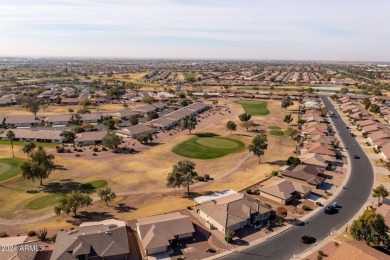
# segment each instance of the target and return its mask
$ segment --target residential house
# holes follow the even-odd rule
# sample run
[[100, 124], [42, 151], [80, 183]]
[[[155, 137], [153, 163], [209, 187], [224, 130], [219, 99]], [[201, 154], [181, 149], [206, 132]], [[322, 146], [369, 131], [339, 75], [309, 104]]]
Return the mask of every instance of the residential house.
[[[16, 137], [12, 140], [18, 141], [35, 142], [43, 142], [58, 143], [62, 143], [63, 140], [62, 131], [52, 130], [47, 130], [27, 129], [12, 129]], [[0, 134], [0, 139], [3, 140], [9, 140], [7, 137], [7, 129]]]
[[385, 203], [384, 202], [381, 206], [376, 209], [376, 213], [382, 215], [385, 221], [386, 225], [390, 227], [390, 205]]
[[360, 127], [361, 131], [365, 134], [369, 134], [373, 132], [382, 130], [381, 125], [377, 124], [371, 124], [373, 125], [368, 125]]
[[336, 160], [335, 158], [330, 156], [313, 153], [307, 153], [309, 154], [304, 154], [299, 156], [300, 161], [301, 159], [301, 164], [318, 166], [319, 167], [323, 167], [325, 168], [329, 166], [332, 162]]
[[[0, 238], [0, 259], [9, 260], [35, 260], [44, 259], [41, 252], [45, 249], [41, 241], [37, 240], [27, 241], [28, 236], [17, 236], [15, 237], [4, 237]], [[15, 250], [8, 250], [12, 247]]]
[[83, 114], [82, 113], [80, 122], [83, 124], [96, 124], [102, 122], [103, 120], [102, 114], [98, 113], [91, 113], [89, 114]]
[[383, 145], [380, 149], [381, 154], [383, 158], [385, 161], [389, 161], [390, 159], [390, 143], [386, 143], [388, 144]]
[[286, 170], [282, 171], [281, 174], [284, 177], [288, 179], [292, 179], [301, 181], [302, 183], [306, 183], [312, 187], [319, 188], [325, 180], [326, 179], [323, 174], [325, 169], [324, 168], [320, 168], [313, 165], [298, 165], [295, 167], [290, 167]]
[[189, 217], [182, 214], [178, 212], [174, 212], [161, 215], [137, 219], [136, 229], [140, 239], [143, 247], [147, 255], [150, 255], [168, 251], [169, 247], [173, 241], [192, 237], [195, 231], [194, 227]]
[[147, 123], [150, 127], [154, 128], [158, 128], [166, 130], [171, 128], [175, 126], [178, 122], [174, 119], [166, 117], [162, 117], [153, 120]]
[[353, 240], [351, 241], [346, 241], [341, 244], [333, 253], [328, 256], [328, 259], [333, 260], [388, 260], [389, 256], [386, 254], [360, 241]]
[[53, 260], [90, 259], [114, 260], [121, 259], [127, 259], [130, 252], [129, 248], [128, 231], [125, 222], [113, 219], [109, 219], [98, 222], [86, 222], [80, 225], [79, 230], [62, 231], [57, 233], [56, 240], [51, 258]]
[[50, 115], [45, 118], [46, 125], [53, 126], [59, 126], [66, 125], [70, 123], [70, 120], [72, 115], [70, 114], [63, 114], [61, 115]]
[[390, 139], [390, 135], [382, 130], [381, 131], [377, 131], [373, 132], [368, 135], [368, 141], [372, 144], [374, 144], [375, 141], [382, 139]]
[[303, 185], [297, 182], [293, 182], [289, 180], [278, 177], [272, 177], [269, 181], [269, 183], [259, 188], [260, 194], [261, 196], [272, 200], [277, 202], [281, 204], [288, 204], [295, 197], [303, 198], [310, 194], [311, 188], [305, 185]]
[[29, 127], [42, 125], [45, 123], [44, 122], [43, 118], [39, 117], [37, 117], [37, 118], [32, 115], [27, 115], [29, 116], [6, 116], [0, 119], [1, 120], [1, 124], [8, 127]]
[[266, 207], [259, 201], [245, 194], [236, 193], [219, 198], [216, 199], [203, 204], [197, 207], [197, 212], [206, 222], [209, 228], [215, 228], [224, 234], [228, 230], [238, 230], [246, 226], [252, 226], [257, 225], [263, 221], [266, 221], [271, 215], [272, 211]]
[[300, 149], [300, 153], [302, 154], [313, 153], [324, 155], [333, 156], [335, 156], [335, 152], [332, 146], [325, 144], [317, 142], [314, 142], [310, 143], [304, 144], [303, 148]]
[[114, 131], [119, 135], [122, 135], [130, 138], [134, 138], [134, 139], [141, 135], [146, 134], [153, 134], [157, 131], [153, 128], [151, 128], [145, 124], [139, 124], [125, 128], [122, 128], [119, 130]]
[[96, 131], [92, 132], [85, 132], [78, 134], [78, 136], [75, 140], [75, 145], [79, 146], [90, 145], [101, 144], [103, 137], [108, 133], [105, 131]]

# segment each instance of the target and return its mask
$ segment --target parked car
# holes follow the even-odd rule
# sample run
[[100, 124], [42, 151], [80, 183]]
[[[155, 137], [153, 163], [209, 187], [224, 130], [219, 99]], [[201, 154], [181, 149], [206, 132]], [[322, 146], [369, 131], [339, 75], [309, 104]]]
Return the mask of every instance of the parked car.
[[334, 207], [334, 208], [338, 208], [339, 206], [337, 202], [335, 201], [330, 205]]
[[302, 240], [300, 241], [306, 244], [311, 244], [315, 242], [317, 240], [313, 237], [308, 235], [303, 235], [305, 236], [302, 236], [300, 240]]
[[324, 209], [324, 213], [329, 214], [334, 214], [338, 212], [338, 211], [335, 207], [331, 206], [326, 206]]
[[357, 155], [355, 154], [353, 155], [354, 159], [359, 159], [361, 158]]

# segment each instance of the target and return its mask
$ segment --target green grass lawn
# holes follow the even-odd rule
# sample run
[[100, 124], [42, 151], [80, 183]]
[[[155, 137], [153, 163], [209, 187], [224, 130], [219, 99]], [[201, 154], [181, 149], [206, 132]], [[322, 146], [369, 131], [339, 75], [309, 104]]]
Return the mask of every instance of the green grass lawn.
[[16, 176], [21, 173], [20, 165], [23, 161], [22, 159], [14, 158], [1, 158], [0, 161], [0, 182], [1, 182]]
[[245, 147], [245, 144], [240, 141], [232, 139], [221, 137], [194, 137], [173, 147], [172, 152], [185, 157], [199, 159], [212, 159], [222, 157], [234, 152], [238, 151]]
[[27, 203], [27, 208], [30, 209], [35, 210], [44, 208], [55, 205], [56, 204], [60, 201], [59, 200], [65, 196], [64, 194], [49, 194], [51, 195], [46, 195], [35, 199]]
[[[61, 144], [51, 143], [37, 142], [33, 142], [37, 145], [35, 146], [50, 147], [55, 147]], [[29, 142], [21, 141], [14, 141], [13, 144], [16, 145], [23, 145], [23, 146]], [[10, 141], [6, 140], [0, 140], [0, 144], [3, 145], [11, 145]]]
[[269, 132], [271, 135], [278, 136], [283, 136], [284, 134], [284, 132], [280, 130], [272, 130]]
[[269, 129], [275, 130], [279, 130], [282, 128], [278, 126], [268, 126]]
[[107, 185], [107, 181], [103, 180], [95, 180], [90, 182], [82, 184], [81, 183], [80, 189], [83, 190], [89, 191], [102, 188]]
[[264, 116], [269, 114], [270, 112], [267, 108], [267, 102], [265, 101], [256, 101], [246, 100], [242, 100], [240, 101], [235, 101], [235, 103], [242, 105], [246, 113], [253, 115], [259, 115]]

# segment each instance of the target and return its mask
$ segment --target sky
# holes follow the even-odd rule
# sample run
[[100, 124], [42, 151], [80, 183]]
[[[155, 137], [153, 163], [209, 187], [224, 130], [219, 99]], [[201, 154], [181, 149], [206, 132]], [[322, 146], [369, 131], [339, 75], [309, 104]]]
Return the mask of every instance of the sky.
[[318, 0], [0, 0], [0, 56], [59, 57], [69, 56], [76, 57], [161, 58], [219, 59], [282, 60], [378, 61], [390, 61], [390, 0], [328, 0], [324, 1]]

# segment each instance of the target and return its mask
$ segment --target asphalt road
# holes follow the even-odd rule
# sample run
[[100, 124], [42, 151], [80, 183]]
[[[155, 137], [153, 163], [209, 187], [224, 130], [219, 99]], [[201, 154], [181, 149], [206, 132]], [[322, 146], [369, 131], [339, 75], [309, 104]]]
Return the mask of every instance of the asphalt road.
[[[299, 239], [304, 235], [309, 235], [315, 237], [318, 242], [329, 236], [332, 231], [340, 228], [353, 218], [363, 205], [371, 193], [373, 182], [373, 170], [370, 161], [355, 139], [351, 135], [345, 124], [327, 97], [323, 97], [322, 100], [329, 110], [334, 112], [336, 116], [332, 118], [339, 135], [346, 147], [351, 159], [352, 172], [349, 180], [345, 188], [334, 201], [337, 201], [341, 207], [338, 213], [333, 215], [328, 215], [321, 211], [308, 220], [305, 226], [296, 226], [285, 232], [258, 245], [237, 253], [229, 255], [224, 259], [292, 259], [295, 254], [299, 254], [313, 246], [304, 244]], [[360, 156], [360, 159], [353, 159], [354, 154]]]

